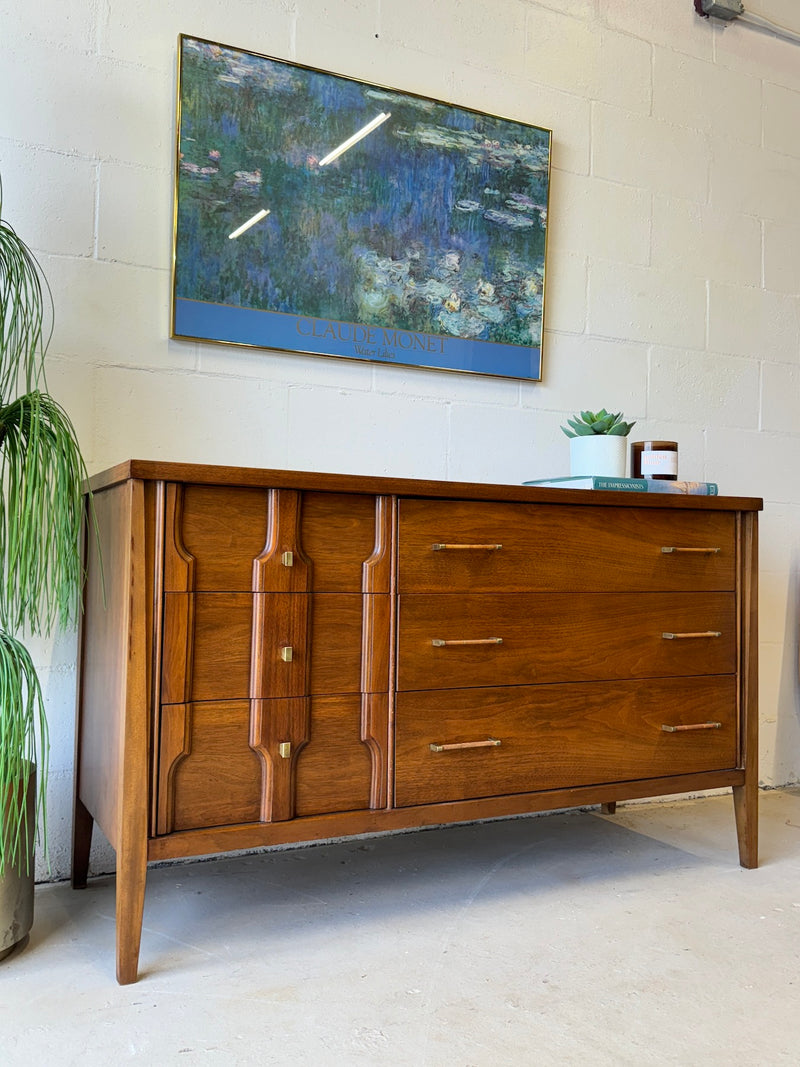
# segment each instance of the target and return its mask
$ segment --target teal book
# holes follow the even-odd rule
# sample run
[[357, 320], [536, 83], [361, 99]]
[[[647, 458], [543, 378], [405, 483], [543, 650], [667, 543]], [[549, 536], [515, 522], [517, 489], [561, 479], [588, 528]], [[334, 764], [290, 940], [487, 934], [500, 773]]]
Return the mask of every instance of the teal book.
[[625, 491], [691, 495], [705, 495], [714, 496], [718, 495], [718, 484], [713, 482], [707, 482], [599, 476], [570, 476], [558, 478], [523, 482], [524, 485], [557, 488], [588, 489], [614, 491]]

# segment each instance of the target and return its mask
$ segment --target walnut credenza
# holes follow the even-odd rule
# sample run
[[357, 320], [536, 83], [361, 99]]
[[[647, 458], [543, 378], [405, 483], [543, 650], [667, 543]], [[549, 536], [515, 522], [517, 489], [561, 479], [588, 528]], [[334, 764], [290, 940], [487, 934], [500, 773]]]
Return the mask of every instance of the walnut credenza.
[[87, 531], [87, 588], [81, 647], [72, 884], [85, 885], [94, 819], [117, 851], [117, 977], [122, 984], [136, 980], [148, 861], [593, 804], [725, 786], [732, 786], [741, 864], [757, 865], [757, 499], [559, 490], [130, 461], [92, 479], [99, 539]]

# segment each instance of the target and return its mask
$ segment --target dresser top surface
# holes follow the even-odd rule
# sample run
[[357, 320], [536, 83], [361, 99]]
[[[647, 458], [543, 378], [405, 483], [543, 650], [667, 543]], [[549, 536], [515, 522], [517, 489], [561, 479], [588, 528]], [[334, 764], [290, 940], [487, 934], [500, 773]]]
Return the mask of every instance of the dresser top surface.
[[525, 485], [414, 479], [289, 470], [142, 460], [131, 459], [96, 474], [88, 482], [94, 492], [131, 480], [155, 481], [345, 493], [359, 493], [432, 498], [551, 504], [555, 503], [594, 506], [649, 507], [735, 511], [759, 511], [764, 505], [760, 498], [618, 491], [552, 488]]

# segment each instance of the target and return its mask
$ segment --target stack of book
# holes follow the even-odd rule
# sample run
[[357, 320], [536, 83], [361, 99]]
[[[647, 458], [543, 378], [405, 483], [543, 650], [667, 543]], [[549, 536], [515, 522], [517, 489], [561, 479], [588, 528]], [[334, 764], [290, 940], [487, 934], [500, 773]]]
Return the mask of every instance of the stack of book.
[[691, 495], [718, 495], [718, 484], [713, 482], [706, 482], [599, 476], [569, 476], [565, 477], [524, 482], [523, 484], [542, 487], [664, 493]]

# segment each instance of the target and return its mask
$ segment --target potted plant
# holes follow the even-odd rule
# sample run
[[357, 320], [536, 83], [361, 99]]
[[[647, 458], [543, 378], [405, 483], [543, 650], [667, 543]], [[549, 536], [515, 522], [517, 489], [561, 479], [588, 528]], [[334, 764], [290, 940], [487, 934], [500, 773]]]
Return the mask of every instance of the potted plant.
[[28, 934], [33, 916], [33, 849], [38, 825], [46, 842], [45, 800], [47, 779], [48, 735], [43, 696], [35, 667], [20, 635], [49, 634], [55, 625], [68, 626], [76, 623], [82, 579], [80, 536], [82, 513], [81, 485], [87, 475], [75, 431], [65, 411], [47, 392], [43, 361], [52, 332], [52, 296], [34, 255], [3, 217], [2, 184], [0, 180], [0, 959]]
[[624, 477], [626, 470], [626, 437], [636, 422], [625, 422], [621, 413], [608, 413], [604, 408], [597, 412], [583, 411], [567, 421], [568, 425], [560, 427], [570, 440], [570, 472], [572, 476], [593, 476]]

